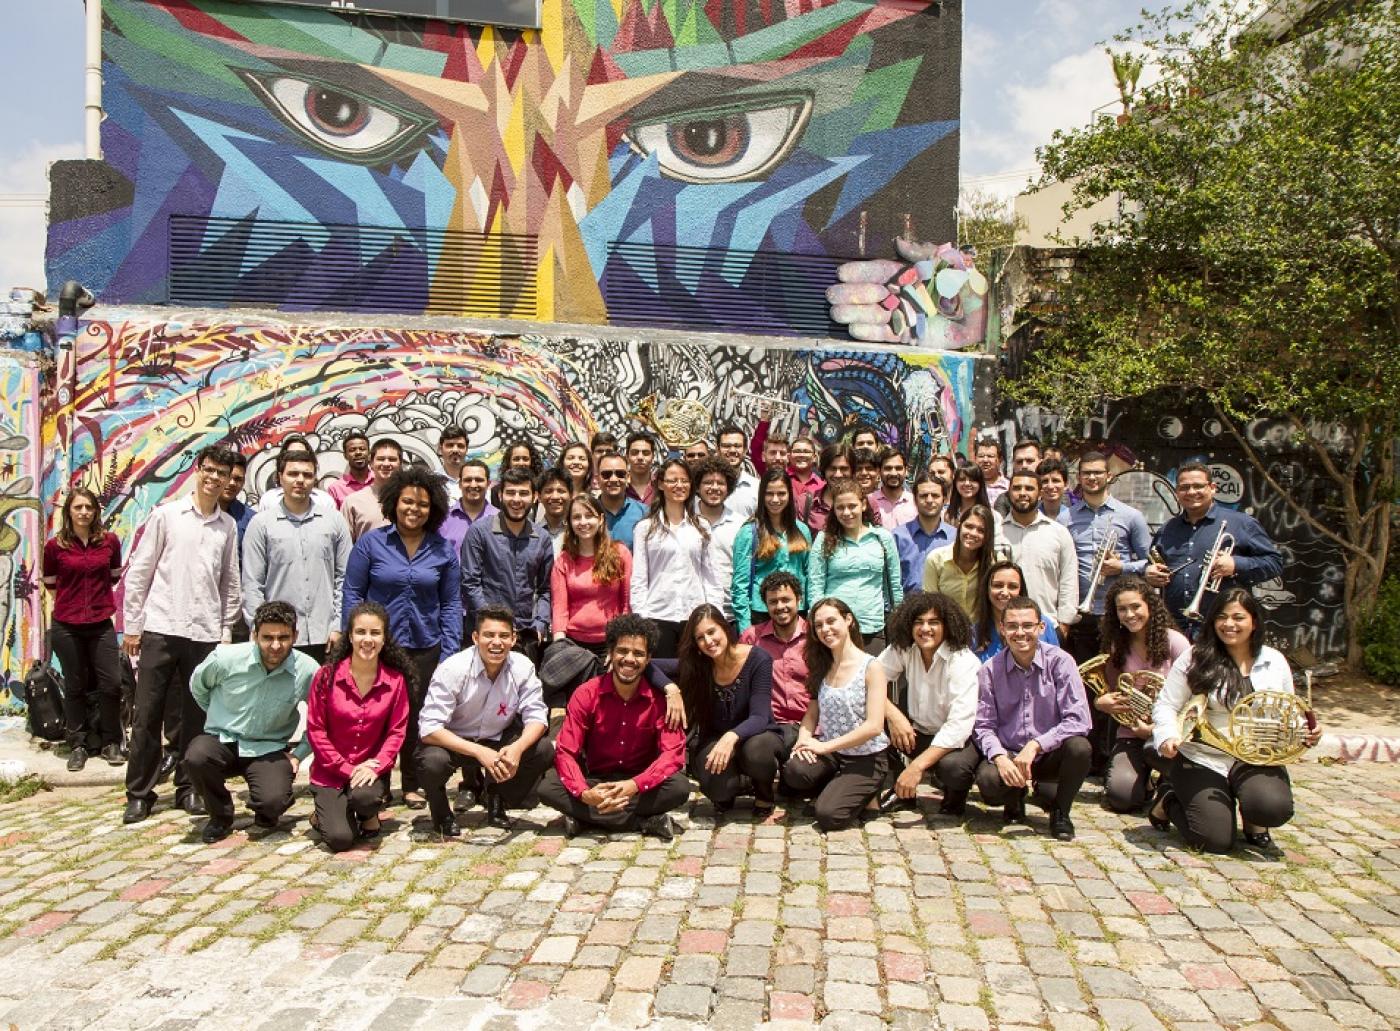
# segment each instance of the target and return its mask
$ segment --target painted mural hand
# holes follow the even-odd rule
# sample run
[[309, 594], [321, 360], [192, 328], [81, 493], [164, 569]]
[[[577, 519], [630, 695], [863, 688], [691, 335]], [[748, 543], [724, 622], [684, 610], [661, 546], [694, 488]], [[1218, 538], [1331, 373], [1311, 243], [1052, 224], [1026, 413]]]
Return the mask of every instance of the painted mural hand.
[[951, 244], [919, 243], [899, 238], [894, 244], [902, 260], [882, 259], [848, 262], [837, 268], [838, 281], [826, 290], [833, 320], [846, 326], [852, 338], [868, 342], [911, 344], [934, 349], [960, 349], [982, 341], [985, 334], [987, 280], [973, 265], [973, 259]]

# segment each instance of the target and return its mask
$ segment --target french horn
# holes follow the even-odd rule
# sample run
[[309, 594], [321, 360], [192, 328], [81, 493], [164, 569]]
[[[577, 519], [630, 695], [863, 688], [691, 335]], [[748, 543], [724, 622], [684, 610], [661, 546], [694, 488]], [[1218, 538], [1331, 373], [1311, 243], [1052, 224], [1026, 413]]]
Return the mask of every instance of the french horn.
[[1206, 718], [1207, 697], [1203, 694], [1194, 695], [1180, 714], [1181, 741], [1191, 740], [1193, 735], [1201, 742], [1212, 746], [1247, 764], [1262, 766], [1286, 765], [1299, 759], [1308, 750], [1307, 737], [1318, 727], [1311, 696], [1311, 672], [1305, 674], [1306, 698], [1287, 692], [1257, 691], [1244, 696], [1231, 707], [1227, 726], [1224, 732], [1213, 727]]

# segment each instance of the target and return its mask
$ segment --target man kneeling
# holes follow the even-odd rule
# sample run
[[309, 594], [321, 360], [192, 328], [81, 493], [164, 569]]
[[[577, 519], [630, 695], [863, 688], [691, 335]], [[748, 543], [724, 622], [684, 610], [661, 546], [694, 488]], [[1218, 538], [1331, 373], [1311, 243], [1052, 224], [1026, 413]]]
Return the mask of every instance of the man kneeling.
[[656, 644], [657, 631], [653, 623], [632, 613], [614, 617], [606, 627], [606, 645], [610, 660], [610, 671], [581, 685], [571, 697], [556, 744], [555, 765], [540, 784], [540, 800], [565, 815], [565, 834], [572, 837], [583, 823], [610, 829], [637, 829], [668, 841], [675, 833], [669, 812], [687, 803], [692, 787], [682, 771], [686, 755], [684, 730], [667, 727], [665, 696], [642, 678]]
[[1067, 652], [1039, 640], [1043, 625], [1041, 612], [1034, 601], [1024, 596], [1012, 598], [1004, 610], [1002, 632], [1007, 649], [985, 662], [979, 673], [979, 693], [974, 735], [984, 759], [977, 768], [976, 783], [986, 804], [1005, 803], [1005, 822], [1025, 822], [1024, 801], [1029, 784], [1056, 784], [1051, 810], [1050, 835], [1060, 840], [1072, 840], [1075, 832], [1070, 816], [1071, 805], [1087, 774], [1091, 757], [1089, 710], [1084, 686], [1075, 662]]
[[445, 660], [436, 670], [428, 688], [419, 721], [421, 743], [417, 758], [419, 779], [429, 804], [434, 829], [445, 838], [460, 835], [445, 788], [455, 769], [461, 769], [468, 783], [484, 773], [484, 798], [490, 825], [505, 829], [511, 824], [507, 810], [523, 808], [554, 756], [547, 736], [549, 715], [534, 666], [524, 654], [512, 651], [517, 639], [512, 611], [502, 606], [486, 606], [476, 611], [473, 646]]
[[206, 843], [218, 842], [232, 832], [233, 800], [225, 782], [229, 777], [242, 776], [246, 781], [256, 826], [271, 830], [293, 802], [293, 782], [301, 760], [309, 754], [309, 744], [304, 738], [292, 752], [290, 741], [300, 725], [299, 705], [306, 701], [309, 685], [318, 667], [314, 660], [295, 650], [297, 612], [286, 602], [266, 602], [254, 613], [252, 641], [217, 647], [193, 672], [190, 687], [192, 698], [207, 713], [204, 732], [193, 738], [184, 756], [186, 771], [210, 814], [201, 838]]

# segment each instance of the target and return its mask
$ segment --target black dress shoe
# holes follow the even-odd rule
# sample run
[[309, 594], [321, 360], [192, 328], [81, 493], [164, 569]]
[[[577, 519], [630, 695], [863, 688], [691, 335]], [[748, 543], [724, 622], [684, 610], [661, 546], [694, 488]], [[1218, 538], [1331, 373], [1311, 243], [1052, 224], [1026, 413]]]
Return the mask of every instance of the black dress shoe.
[[1261, 829], [1256, 831], [1244, 831], [1243, 836], [1246, 842], [1251, 846], [1258, 849], [1272, 849], [1274, 845], [1269, 829]]
[[77, 746], [71, 750], [67, 762], [66, 767], [69, 772], [78, 772], [83, 770], [89, 757], [87, 750], [81, 746]]
[[501, 829], [509, 829], [512, 822], [503, 799], [493, 793], [486, 796], [487, 823], [491, 826]]
[[207, 844], [213, 844], [229, 836], [232, 830], [232, 825], [231, 821], [211, 817], [206, 823], [201, 834], [201, 840]]
[[196, 792], [189, 792], [180, 796], [176, 801], [176, 808], [180, 809], [193, 816], [207, 815], [208, 811], [202, 798]]
[[125, 764], [126, 758], [118, 744], [109, 744], [101, 749], [100, 756], [109, 766], [119, 766]]
[[455, 838], [460, 837], [461, 832], [454, 816], [449, 814], [440, 821], [434, 821], [433, 825], [433, 829], [437, 834], [443, 838]]
[[177, 763], [177, 758], [174, 754], [164, 753], [162, 757], [158, 770], [157, 783], [164, 783], [168, 781], [173, 774]]
[[967, 792], [945, 794], [944, 798], [939, 807], [939, 814], [953, 816], [965, 816], [967, 797]]
[[1052, 836], [1061, 841], [1072, 841], [1075, 836], [1075, 830], [1068, 812], [1056, 809], [1051, 812], [1049, 831]]
[[878, 803], [878, 811], [882, 814], [889, 814], [901, 811], [908, 811], [916, 808], [916, 800], [900, 798], [894, 789], [890, 789], [880, 796]]
[[1003, 824], [1026, 823], [1025, 793], [1018, 791], [1015, 795], [1007, 800], [1004, 805]]
[[133, 799], [128, 801], [123, 814], [123, 824], [132, 824], [140, 822], [148, 818], [152, 810], [153, 805], [151, 801], [143, 799]]
[[675, 835], [675, 828], [670, 816], [664, 813], [649, 817], [642, 821], [640, 829], [642, 834], [652, 836], [664, 841], [672, 841]]
[[270, 818], [259, 813], [255, 813], [254, 818], [254, 826], [262, 830], [275, 830], [279, 825], [279, 820], [274, 818]]
[[578, 820], [566, 814], [563, 819], [563, 829], [565, 838], [571, 839], [577, 836], [581, 833], [581, 826]]

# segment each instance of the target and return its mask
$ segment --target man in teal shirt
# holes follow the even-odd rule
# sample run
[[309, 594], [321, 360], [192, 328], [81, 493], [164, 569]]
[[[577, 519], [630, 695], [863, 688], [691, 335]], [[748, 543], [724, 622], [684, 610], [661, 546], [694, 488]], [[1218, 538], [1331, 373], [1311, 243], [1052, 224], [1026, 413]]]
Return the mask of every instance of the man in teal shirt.
[[286, 602], [266, 602], [254, 612], [252, 641], [217, 647], [193, 672], [190, 688], [192, 697], [206, 713], [204, 732], [193, 738], [185, 754], [185, 769], [210, 814], [201, 839], [210, 844], [229, 836], [233, 822], [233, 799], [224, 782], [232, 776], [243, 776], [246, 782], [256, 827], [271, 830], [293, 802], [292, 786], [299, 764], [311, 751], [305, 738], [293, 749], [290, 743], [300, 724], [299, 706], [306, 701], [309, 685], [318, 667], [314, 660], [295, 650], [297, 612]]

